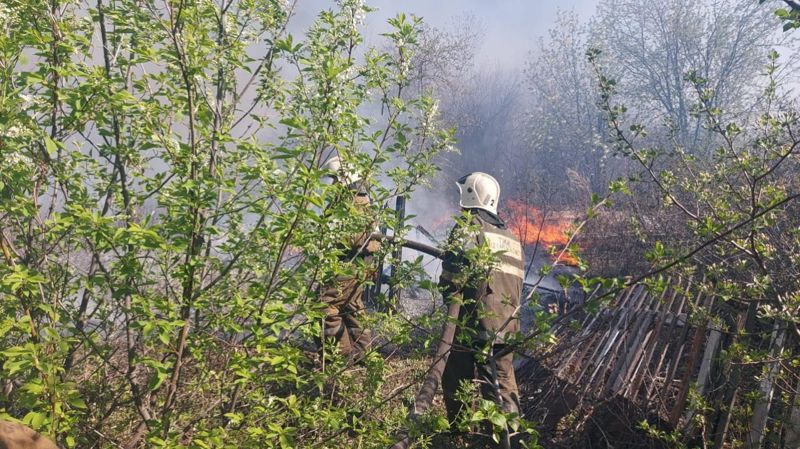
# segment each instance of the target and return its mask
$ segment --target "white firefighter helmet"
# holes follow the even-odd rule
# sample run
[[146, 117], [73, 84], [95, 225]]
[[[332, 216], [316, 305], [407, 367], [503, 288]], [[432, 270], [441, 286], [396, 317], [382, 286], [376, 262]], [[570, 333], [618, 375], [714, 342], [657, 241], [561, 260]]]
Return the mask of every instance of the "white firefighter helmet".
[[341, 158], [337, 155], [333, 155], [322, 164], [320, 168], [323, 170], [330, 171], [336, 173], [335, 178], [343, 182], [344, 184], [349, 185], [359, 182], [361, 178], [356, 171], [342, 164]]
[[497, 215], [497, 206], [499, 201], [500, 189], [499, 183], [491, 176], [485, 173], [479, 172], [473, 172], [464, 176], [456, 182], [460, 191], [460, 200], [459, 204], [462, 208], [469, 209], [482, 209]]

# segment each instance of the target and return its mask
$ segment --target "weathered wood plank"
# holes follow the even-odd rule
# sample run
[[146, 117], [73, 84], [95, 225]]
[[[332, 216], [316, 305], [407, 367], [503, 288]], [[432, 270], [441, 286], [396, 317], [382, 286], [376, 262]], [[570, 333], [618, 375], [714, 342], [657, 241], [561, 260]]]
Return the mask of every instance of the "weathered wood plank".
[[639, 291], [636, 297], [631, 303], [630, 307], [624, 311], [612, 336], [607, 343], [607, 347], [600, 358], [594, 362], [598, 369], [590, 379], [588, 385], [591, 390], [603, 392], [606, 381], [606, 373], [616, 368], [619, 357], [618, 353], [623, 344], [629, 339], [628, 333], [633, 322], [642, 305], [649, 297], [649, 295], [644, 286], [637, 286]]
[[[686, 321], [682, 328], [677, 341], [676, 349], [673, 353], [672, 361], [665, 382], [662, 397], [669, 397], [669, 392], [678, 369], [681, 365], [681, 358], [682, 360], [684, 350], [688, 347], [687, 341], [691, 326], [688, 325], [689, 320], [692, 312], [692, 307], [686, 309]], [[693, 301], [693, 305], [696, 309], [704, 298], [702, 292], [698, 292], [695, 301]]]
[[621, 313], [622, 308], [626, 306], [629, 300], [633, 294], [634, 288], [631, 288], [624, 291], [623, 297], [618, 308], [615, 308], [612, 312], [611, 318], [609, 320], [609, 325], [606, 330], [597, 341], [599, 342], [588, 357], [588, 362], [583, 364], [584, 368], [574, 383], [579, 386], [582, 380], [589, 370], [591, 366], [593, 366], [592, 362], [604, 346], [603, 342], [608, 338], [614, 327], [617, 319]]
[[[658, 319], [654, 327], [654, 333], [649, 345], [645, 347], [645, 352], [637, 370], [633, 377], [631, 384], [625, 395], [634, 400], [637, 397], [640, 386], [644, 379], [657, 348], [661, 342], [660, 338], [667, 322], [666, 318], [673, 306], [678, 295], [677, 289], [670, 287], [665, 289], [664, 296], [668, 291], [672, 293], [668, 302], [664, 307], [663, 311], [659, 315]], [[669, 278], [668, 283], [672, 280]]]
[[722, 333], [716, 328], [712, 327], [706, 345], [697, 379], [698, 394], [704, 395], [709, 383], [709, 378], [718, 347], [721, 341]]
[[644, 348], [642, 343], [648, 330], [649, 330], [654, 319], [657, 314], [656, 310], [645, 310], [640, 316], [638, 325], [634, 326], [633, 333], [633, 337], [626, 349], [624, 359], [622, 363], [618, 363], [618, 369], [612, 374], [606, 387], [606, 394], [615, 393], [622, 393], [627, 385], [631, 375], [631, 371], [635, 364], [634, 362], [640, 358]]
[[[675, 331], [677, 320], [672, 320], [669, 324], [667, 331], [663, 340], [664, 345], [660, 353], [659, 359], [652, 373], [653, 377], [658, 377], [660, 372], [673, 341], [672, 336]], [[687, 296], [684, 294], [679, 294], [680, 300], [674, 313], [676, 316], [682, 312], [687, 301]], [[647, 389], [647, 390], [644, 400], [649, 402], [652, 397], [654, 390], [656, 386], [656, 382], [651, 382]]]
[[795, 389], [794, 399], [790, 408], [788, 423], [785, 428], [784, 445], [785, 448], [795, 448], [800, 447], [800, 392], [800, 380], [798, 380]]
[[[695, 368], [699, 360], [707, 325], [707, 320], [705, 317], [702, 322], [696, 328], [690, 346], [688, 359], [681, 381], [681, 385], [670, 415], [670, 422], [673, 426], [677, 426], [680, 418], [685, 406], [691, 380]], [[704, 307], [709, 308], [713, 305], [713, 297], [708, 297], [704, 303]]]
[[[624, 390], [621, 391], [621, 394], [626, 397], [630, 396], [630, 392], [635, 379], [647, 372], [647, 366], [645, 362], [645, 353], [643, 348], [641, 356], [637, 357], [635, 364], [632, 367], [632, 372], [630, 377], [626, 383]], [[641, 346], [644, 348], [648, 348], [653, 340], [654, 334], [653, 330], [649, 330], [646, 334]], [[634, 396], [633, 400], [635, 400]]]
[[[737, 398], [741, 381], [741, 369], [736, 365], [729, 360], [724, 370], [725, 378], [724, 384], [728, 387], [724, 390], [724, 396], [722, 400], [721, 413], [718, 414], [712, 435], [713, 439], [713, 449], [723, 449], [726, 445], [726, 439]], [[746, 327], [746, 313], [740, 313], [733, 328], [733, 338], [731, 344], [735, 344], [739, 337], [740, 332]]]
[[[578, 345], [564, 357], [562, 359], [556, 371], [557, 376], [561, 377], [569, 368], [573, 361], [580, 361], [587, 351], [592, 348], [597, 339], [597, 335], [591, 335], [596, 333], [595, 327], [603, 314], [600, 312], [593, 314], [587, 314], [582, 324], [581, 331], [574, 338], [584, 343]], [[615, 299], [620, 300], [625, 296], [626, 292], [622, 291], [617, 294]]]
[[616, 315], [609, 325], [609, 329], [605, 334], [598, 347], [599, 351], [593, 357], [588, 360], [588, 368], [595, 367], [591, 375], [586, 383], [586, 392], [592, 391], [594, 380], [599, 372], [605, 365], [605, 358], [616, 340], [619, 336], [626, 320], [632, 309], [629, 304], [634, 304], [638, 301], [640, 293], [638, 285], [631, 288], [631, 293], [629, 297], [629, 301], [626, 307], [621, 307], [615, 311]]
[[647, 337], [651, 336], [651, 326], [661, 314], [661, 310], [664, 304], [663, 300], [669, 289], [665, 289], [659, 296], [653, 296], [635, 331], [634, 338], [629, 346], [624, 362], [620, 366], [620, 371], [612, 378], [614, 379], [608, 391], [625, 395], [627, 388], [632, 382], [635, 373], [640, 366], [639, 362], [643, 355], [646, 349]]

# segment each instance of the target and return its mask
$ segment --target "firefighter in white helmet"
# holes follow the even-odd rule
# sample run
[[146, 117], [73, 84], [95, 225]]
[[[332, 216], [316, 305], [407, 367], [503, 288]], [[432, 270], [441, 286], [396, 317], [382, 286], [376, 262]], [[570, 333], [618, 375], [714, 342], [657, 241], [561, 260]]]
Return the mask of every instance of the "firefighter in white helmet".
[[[371, 332], [361, 325], [365, 307], [362, 298], [365, 283], [375, 275], [371, 257], [380, 247], [379, 242], [368, 239], [376, 225], [370, 222], [363, 232], [350, 236], [340, 260], [360, 268], [355, 275], [339, 275], [330, 284], [323, 286], [321, 297], [326, 306], [323, 328], [323, 339], [335, 341], [342, 355], [359, 360], [370, 348], [373, 338]], [[343, 164], [339, 156], [332, 156], [321, 166], [335, 182], [347, 186], [352, 198], [355, 213], [367, 214], [370, 203], [366, 185], [356, 171]]]
[[[493, 176], [480, 172], [472, 172], [456, 181], [460, 192], [459, 204], [463, 212], [450, 234], [448, 254], [445, 258], [439, 284], [445, 301], [462, 301], [462, 306], [454, 343], [442, 376], [442, 384], [447, 412], [451, 425], [457, 421], [464, 404], [455, 398], [462, 382], [477, 381], [483, 397], [498, 404], [503, 411], [519, 414], [519, 395], [514, 373], [512, 352], [499, 357], [493, 356], [505, 347], [508, 338], [519, 331], [517, 315], [524, 274], [524, 261], [521, 243], [500, 218], [497, 211], [501, 187]], [[478, 254], [494, 254], [487, 259]], [[507, 431], [504, 438], [509, 438]]]
[[328, 172], [335, 182], [341, 182], [353, 189], [361, 187], [357, 185], [361, 180], [361, 177], [357, 171], [348, 166], [342, 164], [341, 158], [337, 155], [334, 155], [326, 160], [319, 169]]

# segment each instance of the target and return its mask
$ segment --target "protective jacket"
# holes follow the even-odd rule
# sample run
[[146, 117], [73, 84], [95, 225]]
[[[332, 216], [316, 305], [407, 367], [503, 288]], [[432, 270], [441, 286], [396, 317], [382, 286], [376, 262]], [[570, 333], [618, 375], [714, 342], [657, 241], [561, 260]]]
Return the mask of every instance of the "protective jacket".
[[[440, 279], [440, 287], [446, 301], [460, 293], [463, 299], [462, 317], [467, 317], [470, 324], [477, 332], [479, 340], [495, 344], [502, 343], [508, 335], [519, 331], [519, 322], [516, 315], [522, 288], [524, 273], [524, 261], [521, 243], [497, 216], [482, 210], [472, 210], [469, 219], [477, 231], [464, 233], [464, 225], [456, 224], [449, 237], [451, 245], [462, 246], [463, 251], [450, 251], [445, 258]], [[467, 254], [467, 249], [485, 247], [494, 254], [495, 261], [487, 266], [488, 273], [484, 272], [471, 261]]]
[[[340, 259], [347, 262], [358, 259], [363, 259], [362, 269], [354, 275], [340, 275], [322, 288], [321, 299], [326, 305], [323, 327], [323, 338], [336, 340], [343, 355], [362, 355], [370, 349], [373, 338], [371, 332], [363, 327], [362, 322], [365, 308], [362, 299], [365, 283], [372, 278], [374, 269], [371, 260], [371, 255], [379, 249], [379, 242], [369, 239], [374, 227], [374, 222], [369, 229], [351, 236], [342, 244], [344, 251]], [[369, 195], [363, 189], [359, 189], [354, 195], [353, 202], [355, 213], [363, 214], [370, 205]]]
[[[504, 348], [509, 335], [519, 331], [519, 323], [516, 315], [523, 281], [523, 256], [520, 242], [496, 215], [484, 210], [470, 209], [469, 222], [455, 225], [450, 237], [450, 244], [458, 247], [449, 253], [444, 261], [440, 284], [446, 301], [458, 300], [461, 295], [462, 304], [459, 320], [463, 324], [456, 328], [455, 341], [459, 344], [452, 348], [442, 375], [442, 386], [449, 423], [456, 423], [464, 407], [457, 394], [463, 383], [477, 380], [483, 397], [496, 403], [506, 412], [519, 413], [519, 394], [513, 366], [513, 352], [497, 357], [492, 355]], [[478, 358], [476, 354], [488, 349], [492, 359]], [[488, 260], [480, 255], [489, 250], [494, 256]]]

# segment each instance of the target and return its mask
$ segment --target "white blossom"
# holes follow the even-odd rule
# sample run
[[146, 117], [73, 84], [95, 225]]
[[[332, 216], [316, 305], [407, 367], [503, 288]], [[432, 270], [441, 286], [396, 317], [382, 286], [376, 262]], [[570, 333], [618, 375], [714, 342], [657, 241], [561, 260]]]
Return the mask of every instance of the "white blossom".
[[6, 155], [2, 158], [4, 163], [3, 165], [6, 167], [15, 167], [18, 169], [31, 169], [34, 165], [33, 161], [27, 156], [18, 152], [14, 152]]
[[21, 101], [22, 99], [22, 108], [26, 108], [30, 107], [33, 103], [35, 99], [32, 95], [24, 94], [20, 94], [19, 97]]
[[16, 126], [9, 126], [3, 133], [4, 136], [8, 138], [15, 138], [21, 136], [23, 132], [23, 130]]
[[13, 12], [8, 6], [2, 3], [0, 3], [0, 23], [8, 24]]

